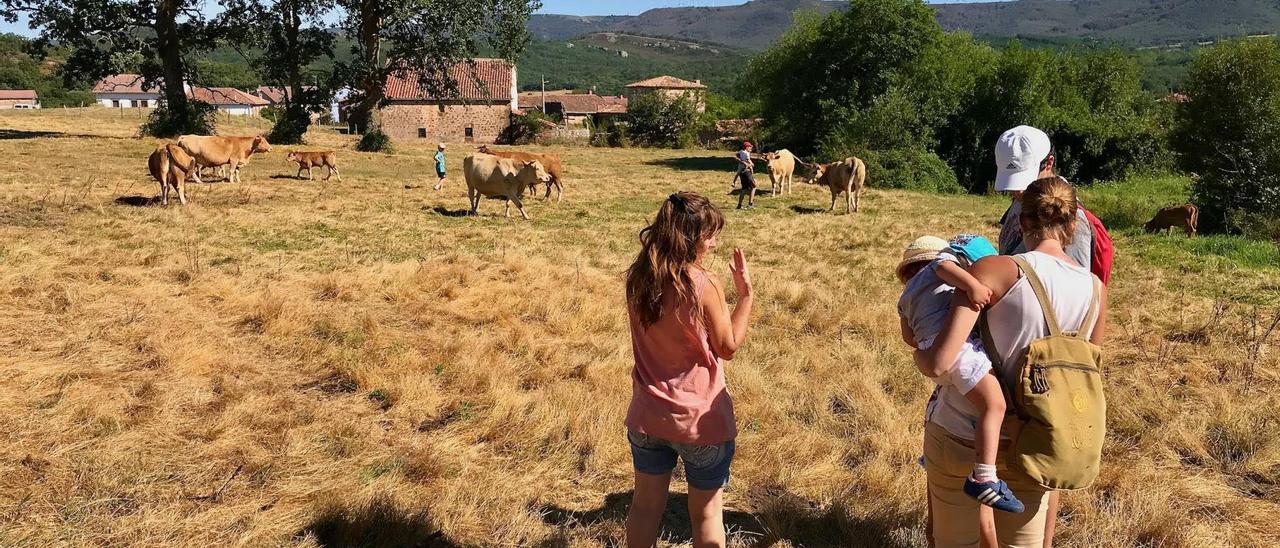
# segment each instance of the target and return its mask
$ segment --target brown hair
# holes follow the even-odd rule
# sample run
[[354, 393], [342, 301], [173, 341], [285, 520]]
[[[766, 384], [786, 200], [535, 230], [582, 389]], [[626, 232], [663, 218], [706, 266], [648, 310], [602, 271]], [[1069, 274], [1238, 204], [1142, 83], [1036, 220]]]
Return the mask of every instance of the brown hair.
[[627, 272], [626, 293], [628, 306], [634, 310], [644, 327], [651, 326], [661, 318], [664, 292], [671, 287], [679, 301], [688, 302], [697, 300], [692, 280], [685, 268], [697, 261], [701, 241], [716, 235], [722, 228], [724, 221], [720, 212], [707, 198], [692, 192], [676, 192], [664, 201], [652, 223], [640, 232], [641, 251]]
[[1024, 236], [1038, 240], [1055, 239], [1066, 245], [1072, 241], [1077, 217], [1078, 202], [1075, 187], [1058, 175], [1039, 179], [1032, 183], [1023, 193], [1020, 221]]

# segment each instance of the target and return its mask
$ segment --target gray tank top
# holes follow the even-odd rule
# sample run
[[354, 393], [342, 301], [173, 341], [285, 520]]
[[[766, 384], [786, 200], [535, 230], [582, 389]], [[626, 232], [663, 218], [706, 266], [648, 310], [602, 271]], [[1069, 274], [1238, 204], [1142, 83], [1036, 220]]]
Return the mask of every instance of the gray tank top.
[[[1010, 378], [1016, 375], [1017, 363], [1032, 341], [1048, 336], [1048, 329], [1039, 303], [1025, 276], [1021, 277], [1000, 300], [987, 311], [987, 319], [995, 346], [1002, 363], [993, 364], [1002, 378]], [[1064, 331], [1080, 330], [1086, 337], [1091, 336], [1094, 325], [1081, 326], [1093, 299], [1094, 276], [1088, 269], [1043, 253], [1033, 251], [1021, 255], [1035, 271], [1045, 286], [1057, 317]], [[953, 386], [942, 386], [936, 402], [930, 409], [928, 420], [941, 426], [957, 437], [968, 440], [974, 439], [978, 410]]]

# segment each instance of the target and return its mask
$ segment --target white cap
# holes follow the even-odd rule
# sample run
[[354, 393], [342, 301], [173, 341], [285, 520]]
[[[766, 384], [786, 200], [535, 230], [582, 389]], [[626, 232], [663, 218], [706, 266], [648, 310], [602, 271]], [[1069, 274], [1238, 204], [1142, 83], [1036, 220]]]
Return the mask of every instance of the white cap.
[[1052, 147], [1049, 137], [1042, 131], [1033, 127], [1022, 125], [1009, 130], [1000, 136], [995, 147], [995, 159], [997, 166], [996, 190], [1001, 192], [1008, 191], [1023, 191], [1039, 177], [1041, 164], [1051, 153]]
[[446, 147], [445, 143], [439, 143], [438, 146], [439, 149], [445, 149]]

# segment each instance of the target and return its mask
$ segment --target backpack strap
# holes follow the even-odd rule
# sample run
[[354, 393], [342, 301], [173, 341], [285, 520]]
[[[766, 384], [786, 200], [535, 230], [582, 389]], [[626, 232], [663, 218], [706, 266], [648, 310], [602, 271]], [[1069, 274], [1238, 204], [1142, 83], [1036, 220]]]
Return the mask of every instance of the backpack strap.
[[1085, 316], [1080, 325], [1079, 329], [1074, 335], [1080, 338], [1087, 340], [1090, 338], [1085, 336], [1085, 328], [1089, 327], [1089, 333], [1092, 334], [1093, 328], [1096, 327], [1096, 321], [1100, 312], [1101, 281], [1099, 277], [1095, 275], [1090, 277], [1092, 278], [1092, 296], [1090, 304]]
[[1042, 308], [1042, 314], [1048, 328], [1050, 336], [1060, 336], [1062, 331], [1044, 285], [1034, 270], [1024, 257], [1015, 255], [1010, 257], [1018, 266], [1027, 279], [1028, 283], [1036, 296]]

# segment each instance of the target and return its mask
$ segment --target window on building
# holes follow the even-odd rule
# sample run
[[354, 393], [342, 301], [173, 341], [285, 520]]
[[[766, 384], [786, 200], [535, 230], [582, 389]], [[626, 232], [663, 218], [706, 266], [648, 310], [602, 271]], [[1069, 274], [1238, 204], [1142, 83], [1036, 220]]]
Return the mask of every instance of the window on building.
[[119, 100], [112, 100], [112, 107], [114, 108], [118, 108], [122, 105], [121, 104]]
[[426, 132], [426, 128], [421, 127], [417, 129], [418, 133], [418, 138], [423, 139], [425, 139], [427, 136]]
[[464, 130], [465, 142], [469, 143], [474, 141], [474, 130], [472, 125], [467, 125]]

